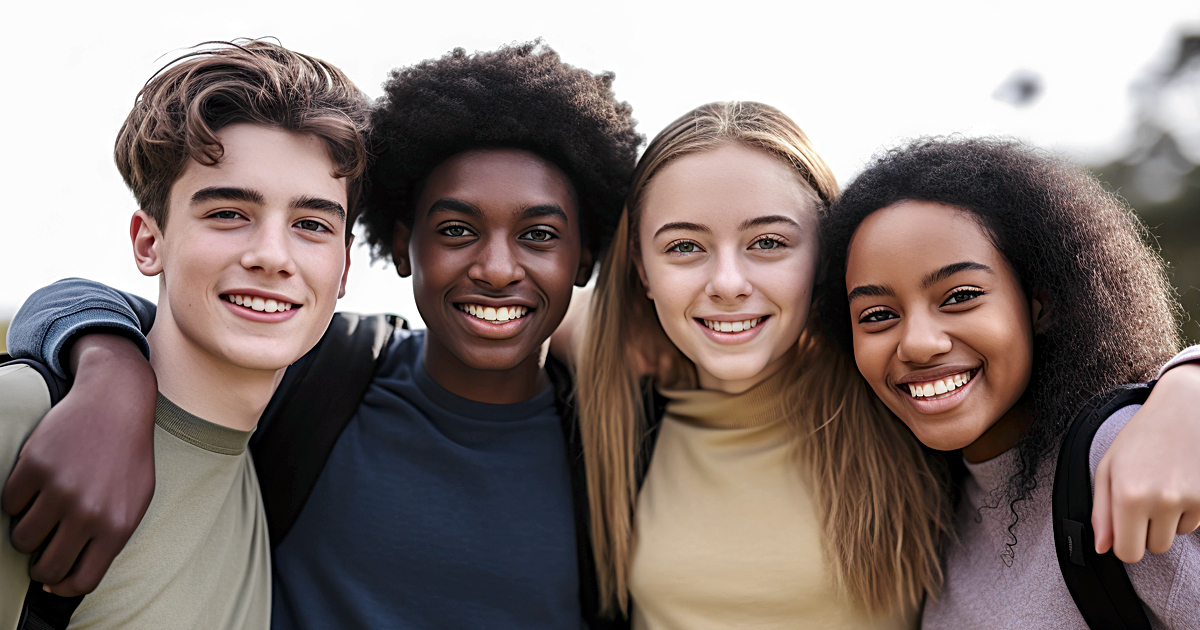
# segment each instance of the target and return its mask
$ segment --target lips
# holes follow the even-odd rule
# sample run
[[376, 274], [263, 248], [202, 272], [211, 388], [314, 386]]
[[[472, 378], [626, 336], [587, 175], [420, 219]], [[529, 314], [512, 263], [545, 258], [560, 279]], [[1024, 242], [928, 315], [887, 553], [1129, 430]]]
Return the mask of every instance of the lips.
[[278, 312], [288, 311], [301, 305], [290, 302], [259, 296], [236, 294], [223, 294], [219, 297], [227, 301], [246, 308], [259, 312], [273, 313]]
[[897, 388], [903, 392], [907, 391], [912, 398], [923, 399], [931, 399], [948, 394], [965, 385], [971, 381], [977, 373], [979, 369], [972, 369], [954, 373], [943, 377], [919, 381], [913, 381], [898, 384]]
[[455, 303], [454, 306], [459, 310], [481, 320], [496, 324], [501, 324], [524, 317], [531, 309], [521, 305], [514, 305], [492, 306], [468, 303]]

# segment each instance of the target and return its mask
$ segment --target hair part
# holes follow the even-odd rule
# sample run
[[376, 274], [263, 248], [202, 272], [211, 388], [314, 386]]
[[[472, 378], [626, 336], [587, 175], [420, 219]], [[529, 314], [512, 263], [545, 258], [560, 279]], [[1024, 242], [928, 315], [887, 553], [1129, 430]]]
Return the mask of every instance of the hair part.
[[871, 213], [903, 201], [935, 202], [970, 212], [1014, 270], [1028, 298], [1046, 297], [1047, 320], [1035, 338], [1032, 376], [1025, 394], [1035, 419], [1017, 446], [1017, 470], [1006, 491], [1011, 515], [1010, 534], [1019, 518], [1016, 505], [1035, 490], [1043, 463], [1056, 455], [1064, 433], [1083, 403], [1119, 384], [1148, 380], [1179, 347], [1182, 339], [1177, 317], [1181, 312], [1147, 228], [1121, 198], [1107, 190], [1084, 169], [1012, 140], [989, 138], [934, 137], [918, 139], [880, 155], [849, 186], [823, 219], [823, 236], [829, 255], [823, 285], [817, 292], [821, 321], [847, 351], [853, 351], [845, 277], [849, 244], [856, 229]]
[[210, 167], [219, 163], [225, 152], [217, 134], [223, 127], [237, 123], [251, 123], [317, 137], [324, 142], [335, 168], [331, 176], [347, 179], [347, 239], [355, 218], [368, 159], [366, 135], [369, 118], [369, 100], [340, 70], [326, 62], [267, 41], [242, 39], [231, 42], [207, 42], [199, 46], [217, 45], [181, 55], [151, 77], [137, 95], [134, 106], [119, 131], [113, 152], [117, 167], [141, 207], [162, 229], [167, 225], [170, 189], [191, 160]]
[[554, 164], [566, 174], [578, 202], [584, 245], [597, 259], [612, 234], [626, 194], [639, 147], [644, 138], [635, 131], [631, 106], [616, 100], [612, 87], [614, 73], [596, 74], [565, 64], [553, 50], [536, 41], [470, 54], [460, 47], [443, 57], [392, 71], [373, 113], [372, 152], [375, 156], [363, 220], [367, 239], [377, 260], [390, 258], [397, 221], [411, 228], [415, 203], [427, 174], [449, 157], [470, 149], [509, 148], [527, 150]]
[[[587, 477], [592, 536], [602, 605], [628, 613], [628, 579], [634, 544], [633, 513], [641, 475], [648, 464], [643, 447], [649, 427], [645, 387], [656, 384], [673, 387], [696, 387], [695, 366], [668, 340], [637, 273], [633, 259], [638, 253], [637, 231], [645, 192], [657, 174], [678, 158], [735, 143], [765, 151], [790, 166], [811, 193], [815, 212], [821, 212], [838, 195], [836, 180], [803, 131], [787, 116], [771, 106], [750, 102], [726, 102], [703, 105], [675, 120], [651, 142], [636, 168], [629, 197], [612, 244], [601, 267], [579, 363], [577, 389]], [[950, 522], [937, 471], [928, 465], [915, 439], [883, 422], [887, 410], [877, 401], [848, 358], [818, 335], [805, 334], [799, 342], [788, 395], [781, 402], [781, 413], [790, 418], [797, 433], [798, 465], [809, 477], [824, 531], [825, 554], [839, 584], [852, 599], [871, 612], [883, 614], [916, 608], [924, 591], [940, 585], [939, 543]], [[642, 331], [637, 344], [629, 343], [630, 329]], [[643, 382], [646, 366], [657, 375]]]

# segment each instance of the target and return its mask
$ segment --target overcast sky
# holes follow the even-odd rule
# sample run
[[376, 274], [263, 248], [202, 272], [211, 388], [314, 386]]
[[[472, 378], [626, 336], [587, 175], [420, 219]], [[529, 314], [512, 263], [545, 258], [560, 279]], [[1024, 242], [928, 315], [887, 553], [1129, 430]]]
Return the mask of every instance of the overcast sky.
[[[134, 268], [128, 236], [129, 217], [136, 206], [111, 161], [113, 139], [139, 88], [155, 70], [188, 47], [206, 40], [275, 35], [285, 46], [332, 61], [375, 98], [389, 69], [440, 56], [456, 46], [479, 51], [540, 36], [574, 66], [616, 72], [616, 94], [632, 104], [640, 129], [648, 138], [681, 113], [707, 101], [736, 99], [763, 101], [783, 109], [804, 128], [844, 184], [876, 150], [919, 134], [1011, 134], [1095, 164], [1118, 154], [1131, 129], [1130, 85], [1165, 55], [1178, 32], [1200, 30], [1200, 8], [1194, 0], [1148, 0], [1126, 3], [1011, 1], [986, 10], [964, 2], [698, 2], [694, 3], [615, 0], [599, 2], [356, 2], [158, 2], [22, 2], [6, 10], [5, 54], [0, 119], [6, 124], [3, 154], [4, 238], [0, 251], [0, 318], [10, 316], [31, 291], [60, 277], [85, 276], [154, 298], [158, 280], [142, 277]], [[397, 312], [416, 320], [409, 286], [381, 263], [371, 268], [365, 249], [356, 247], [344, 310]], [[1029, 107], [1017, 107], [994, 98], [995, 90], [1017, 71], [1037, 73], [1045, 90]]]

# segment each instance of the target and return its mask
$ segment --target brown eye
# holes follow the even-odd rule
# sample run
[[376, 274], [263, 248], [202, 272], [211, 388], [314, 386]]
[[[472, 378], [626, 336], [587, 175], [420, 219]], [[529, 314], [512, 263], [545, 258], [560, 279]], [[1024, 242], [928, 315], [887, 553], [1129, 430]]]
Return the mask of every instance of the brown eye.
[[537, 242], [546, 242], [551, 240], [556, 237], [547, 230], [538, 229], [527, 231], [522, 237], [522, 239]]
[[943, 302], [942, 306], [961, 304], [977, 298], [983, 294], [983, 290], [972, 288], [957, 289]]
[[444, 235], [452, 237], [460, 237], [468, 235], [469, 231], [464, 226], [452, 225], [441, 229], [439, 232]]
[[669, 246], [667, 250], [668, 252], [672, 252], [684, 254], [694, 253], [700, 250], [699, 249], [696, 243], [689, 241], [680, 241]]

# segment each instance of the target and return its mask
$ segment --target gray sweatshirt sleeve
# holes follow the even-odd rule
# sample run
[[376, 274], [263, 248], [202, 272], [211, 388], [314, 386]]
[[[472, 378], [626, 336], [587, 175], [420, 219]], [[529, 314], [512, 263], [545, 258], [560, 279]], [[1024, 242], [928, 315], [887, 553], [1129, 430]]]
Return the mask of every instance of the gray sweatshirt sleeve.
[[13, 357], [30, 358], [46, 364], [60, 377], [67, 377], [59, 356], [68, 341], [81, 332], [110, 332], [126, 336], [135, 341], [148, 358], [149, 350], [145, 337], [153, 323], [156, 311], [154, 304], [140, 297], [113, 289], [97, 282], [76, 278], [69, 278], [54, 283], [35, 292], [21, 307], [11, 323], [7, 336], [7, 346]]

